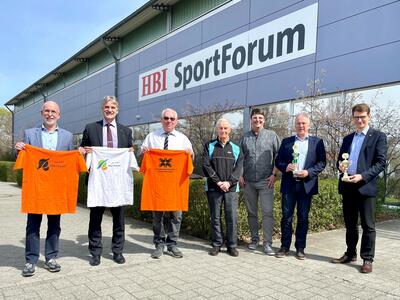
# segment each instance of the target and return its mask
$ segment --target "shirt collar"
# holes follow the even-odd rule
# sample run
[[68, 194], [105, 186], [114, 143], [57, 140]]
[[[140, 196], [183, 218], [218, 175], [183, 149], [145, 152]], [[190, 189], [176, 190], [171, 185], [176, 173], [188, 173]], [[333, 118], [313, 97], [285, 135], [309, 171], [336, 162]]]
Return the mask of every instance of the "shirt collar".
[[[111, 123], [110, 121], [111, 126], [116, 127], [116, 120], [114, 119]], [[106, 124], [110, 123], [108, 122], [104, 119], [103, 120], [103, 126], [106, 126]]]
[[295, 140], [300, 141], [305, 141], [309, 139], [309, 135], [308, 134], [303, 138], [305, 139], [301, 139], [296, 133], [295, 138]]
[[58, 124], [55, 129], [55, 130], [51, 132], [42, 124], [41, 129], [42, 131], [51, 133], [57, 131], [58, 131]]
[[356, 135], [364, 134], [362, 135], [366, 136], [369, 129], [369, 126], [367, 126], [360, 132], [356, 131]]
[[[170, 135], [176, 136], [176, 130], [174, 129], [173, 131], [169, 132], [169, 136]], [[163, 131], [163, 135], [166, 135], [167, 132], [164, 130]]]

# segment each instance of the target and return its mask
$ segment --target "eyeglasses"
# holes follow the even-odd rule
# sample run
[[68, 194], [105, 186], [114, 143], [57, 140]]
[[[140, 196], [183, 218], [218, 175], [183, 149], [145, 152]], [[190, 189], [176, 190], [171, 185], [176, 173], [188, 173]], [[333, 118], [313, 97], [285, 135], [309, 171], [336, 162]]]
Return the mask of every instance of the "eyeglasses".
[[353, 119], [356, 120], [364, 120], [369, 116], [353, 116]]
[[168, 121], [168, 120], [173, 121], [174, 121], [177, 119], [173, 117], [165, 117], [167, 116], [163, 117], [163, 120]]

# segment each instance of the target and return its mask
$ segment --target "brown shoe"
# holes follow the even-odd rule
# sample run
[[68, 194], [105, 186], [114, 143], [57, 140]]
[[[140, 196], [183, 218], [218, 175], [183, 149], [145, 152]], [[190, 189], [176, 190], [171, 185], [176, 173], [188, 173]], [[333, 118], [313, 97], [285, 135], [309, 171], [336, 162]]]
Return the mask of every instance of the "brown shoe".
[[344, 253], [342, 257], [336, 259], [332, 259], [330, 262], [335, 264], [339, 264], [339, 263], [343, 264], [353, 262], [357, 260], [357, 255], [351, 256], [351, 257]]
[[371, 273], [372, 271], [372, 261], [366, 260], [364, 260], [363, 264], [360, 270], [362, 274], [363, 273]]
[[208, 254], [212, 256], [216, 256], [218, 255], [220, 251], [220, 247], [216, 246], [214, 247], [213, 248], [209, 250]]
[[237, 257], [239, 254], [238, 250], [235, 248], [229, 248], [228, 247], [227, 252], [230, 256]]
[[282, 246], [281, 247], [277, 253], [276, 251], [275, 257], [278, 258], [282, 258], [286, 257], [289, 253], [289, 250]]

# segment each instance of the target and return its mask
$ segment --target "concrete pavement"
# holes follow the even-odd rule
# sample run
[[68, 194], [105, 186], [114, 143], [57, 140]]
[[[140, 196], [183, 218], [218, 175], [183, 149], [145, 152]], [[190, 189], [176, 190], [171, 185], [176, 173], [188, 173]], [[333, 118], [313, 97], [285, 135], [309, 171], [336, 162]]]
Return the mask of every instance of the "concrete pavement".
[[[292, 251], [290, 257], [279, 259], [263, 255], [261, 246], [257, 251], [251, 252], [240, 246], [238, 258], [229, 257], [225, 251], [214, 257], [207, 255], [209, 248], [207, 241], [183, 235], [179, 245], [184, 254], [183, 259], [177, 259], [167, 255], [158, 260], [151, 259], [150, 255], [153, 250], [151, 225], [133, 220], [127, 220], [126, 231], [126, 243], [124, 253], [126, 260], [125, 265], [118, 265], [112, 261], [112, 254], [110, 250], [112, 221], [110, 216], [105, 215], [103, 221], [103, 239], [104, 251], [100, 267], [91, 267], [88, 262], [87, 235], [89, 210], [80, 207], [76, 214], [62, 216], [62, 230], [60, 242], [60, 254], [57, 260], [63, 268], [60, 273], [51, 273], [44, 269], [43, 255], [41, 255], [35, 276], [28, 278], [21, 277], [21, 273], [24, 263], [24, 237], [26, 221], [26, 215], [19, 212], [21, 190], [13, 183], [0, 182], [0, 299], [180, 299], [376, 299], [400, 299], [400, 220], [390, 221], [378, 224], [376, 257], [373, 274], [359, 274], [360, 258], [355, 264], [335, 265], [329, 263], [330, 258], [340, 255], [344, 252], [344, 230], [337, 230], [309, 235], [306, 261], [297, 260]], [[43, 250], [46, 227], [46, 219], [44, 216], [40, 241]], [[273, 247], [279, 247], [279, 241], [275, 241]]]

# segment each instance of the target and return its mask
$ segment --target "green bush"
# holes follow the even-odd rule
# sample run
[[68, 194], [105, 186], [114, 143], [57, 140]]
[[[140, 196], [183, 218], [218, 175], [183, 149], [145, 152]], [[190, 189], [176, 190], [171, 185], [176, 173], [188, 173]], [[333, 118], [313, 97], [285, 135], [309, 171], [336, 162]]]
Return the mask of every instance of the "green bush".
[[15, 170], [14, 172], [13, 170], [14, 164], [16, 162], [8, 161], [0, 161], [0, 181], [7, 182], [16, 182], [17, 179]]
[[[314, 231], [329, 230], [343, 226], [343, 221], [341, 203], [341, 197], [337, 191], [337, 179], [324, 179], [320, 181], [319, 187], [320, 193], [313, 197], [310, 213], [309, 222], [310, 231]], [[204, 189], [204, 180], [200, 179], [190, 180], [189, 205], [189, 211], [184, 213], [181, 227], [182, 231], [191, 235], [205, 239], [210, 239], [210, 217], [207, 199]], [[151, 223], [152, 218], [151, 212], [145, 211], [140, 211], [140, 198], [143, 178], [142, 175], [135, 173], [134, 178], [134, 205], [126, 207], [126, 215], [138, 220], [140, 220]], [[239, 194], [238, 223], [238, 232], [239, 240], [247, 240], [251, 234], [248, 225], [246, 208], [242, 190]], [[281, 195], [279, 191], [280, 185], [280, 180], [275, 183], [274, 202], [274, 216], [275, 222], [274, 231], [275, 239], [280, 233], [281, 205]], [[78, 202], [82, 204], [86, 204], [87, 189], [85, 183], [85, 175], [81, 175], [79, 185]], [[261, 226], [261, 213], [259, 213], [260, 223]], [[296, 216], [293, 223], [296, 224]], [[222, 218], [223, 223], [225, 218]]]

